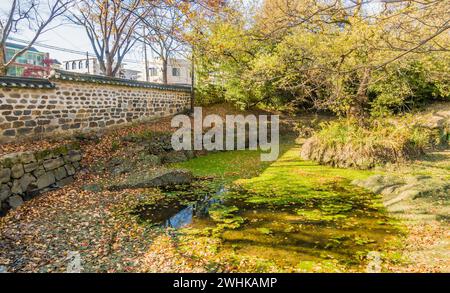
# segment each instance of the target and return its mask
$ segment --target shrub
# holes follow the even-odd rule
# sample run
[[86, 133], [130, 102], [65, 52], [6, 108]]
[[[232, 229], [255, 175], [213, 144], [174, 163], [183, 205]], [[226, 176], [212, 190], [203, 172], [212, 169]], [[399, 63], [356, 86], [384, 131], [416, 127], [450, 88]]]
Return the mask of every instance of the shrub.
[[225, 101], [225, 92], [222, 86], [206, 83], [204, 85], [196, 87], [195, 92], [195, 101], [196, 105], [206, 106], [221, 103]]
[[434, 130], [423, 127], [414, 122], [413, 115], [399, 119], [385, 119], [373, 120], [366, 126], [362, 126], [353, 120], [340, 120], [332, 122], [326, 122], [321, 124], [321, 130], [312, 137], [306, 141], [302, 148], [301, 156], [305, 159], [317, 161], [317, 162], [338, 167], [352, 167], [360, 169], [367, 169], [387, 163], [392, 163], [401, 162], [415, 158], [423, 154], [427, 148], [433, 148], [442, 143], [448, 137], [440, 135]]
[[434, 64], [413, 62], [402, 66], [394, 66], [385, 72], [380, 73], [373, 79], [377, 80], [370, 86], [369, 95], [371, 98], [371, 112], [373, 116], [382, 116], [391, 113], [403, 112], [406, 110], [412, 110], [438, 100], [446, 101], [450, 101], [450, 84], [448, 78], [443, 78], [438, 74], [433, 73], [439, 71]]

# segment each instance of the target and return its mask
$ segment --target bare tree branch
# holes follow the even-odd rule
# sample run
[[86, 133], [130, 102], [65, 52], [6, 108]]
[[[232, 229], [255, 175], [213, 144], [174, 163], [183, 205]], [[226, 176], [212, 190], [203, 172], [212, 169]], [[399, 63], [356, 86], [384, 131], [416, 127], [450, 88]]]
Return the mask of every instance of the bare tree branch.
[[[6, 20], [0, 20], [1, 35], [0, 40], [0, 75], [5, 75], [9, 66], [13, 63], [22, 55], [31, 48], [40, 36], [44, 33], [54, 28], [48, 26], [57, 18], [63, 15], [69, 8], [73, 2], [73, 0], [57, 0], [48, 2], [48, 9], [47, 13], [40, 2], [36, 0], [30, 0], [26, 1], [14, 0], [8, 13]], [[29, 28], [35, 31], [34, 35], [30, 42], [23, 48], [17, 52], [8, 60], [6, 60], [6, 42], [11, 33], [16, 31], [23, 25], [23, 21], [27, 23]]]

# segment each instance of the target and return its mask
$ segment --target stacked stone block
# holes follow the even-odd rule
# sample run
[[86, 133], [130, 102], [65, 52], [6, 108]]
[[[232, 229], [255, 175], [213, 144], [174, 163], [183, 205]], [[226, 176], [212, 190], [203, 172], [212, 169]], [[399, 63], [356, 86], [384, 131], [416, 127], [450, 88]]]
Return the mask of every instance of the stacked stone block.
[[16, 208], [22, 204], [24, 200], [27, 200], [38, 194], [53, 188], [61, 187], [73, 181], [73, 177], [80, 168], [80, 163], [82, 156], [78, 146], [74, 144], [51, 150], [45, 150], [32, 153], [32, 152], [13, 153], [0, 157], [0, 210], [5, 211], [11, 208]]
[[56, 88], [20, 88], [0, 86], [0, 143], [10, 142], [23, 137], [47, 137], [62, 134], [71, 134], [75, 132], [86, 132], [116, 125], [121, 125], [136, 121], [168, 116], [182, 111], [190, 107], [190, 92], [185, 90], [160, 89], [140, 87], [128, 87], [124, 85], [114, 85], [89, 82], [71, 81], [55, 79], [51, 81]]

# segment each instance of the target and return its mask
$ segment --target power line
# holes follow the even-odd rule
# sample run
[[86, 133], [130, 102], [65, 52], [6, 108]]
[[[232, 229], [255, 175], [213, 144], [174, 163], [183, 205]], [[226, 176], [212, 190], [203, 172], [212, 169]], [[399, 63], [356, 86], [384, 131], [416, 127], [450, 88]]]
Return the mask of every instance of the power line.
[[[40, 42], [36, 42], [35, 41], [34, 46], [50, 49], [54, 50], [68, 53], [78, 55], [86, 56], [86, 52], [87, 53], [89, 57], [93, 57], [96, 58], [96, 55], [90, 52], [86, 51], [82, 51], [64, 48], [56, 46], [45, 44]], [[29, 44], [29, 41], [18, 38], [12, 37], [8, 37], [9, 40], [25, 44]], [[128, 59], [124, 59], [123, 61], [129, 63], [141, 64], [142, 62], [140, 61]]]
[[71, 43], [73, 42], [67, 39], [63, 36], [57, 32], [57, 30], [52, 31], [59, 37], [65, 41], [73, 47], [71, 48], [75, 48], [81, 51], [81, 48], [73, 43]]

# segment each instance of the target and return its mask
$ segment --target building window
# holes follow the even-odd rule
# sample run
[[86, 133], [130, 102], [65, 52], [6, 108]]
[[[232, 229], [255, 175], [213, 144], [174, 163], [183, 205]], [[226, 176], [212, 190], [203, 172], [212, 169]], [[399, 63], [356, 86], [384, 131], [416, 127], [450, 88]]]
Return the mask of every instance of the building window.
[[65, 66], [66, 70], [67, 70], [71, 69], [68, 67], [70, 66], [69, 61], [68, 63], [67, 61]]
[[72, 63], [72, 70], [75, 70], [77, 66], [76, 67], [76, 63], [74, 60]]
[[15, 54], [16, 53], [15, 50], [11, 49], [7, 48], [9, 49], [6, 49], [6, 60], [8, 61], [12, 59], [12, 58]]
[[43, 60], [43, 56], [41, 55], [37, 55], [36, 58], [36, 65], [44, 66], [42, 65], [44, 65]]
[[17, 72], [15, 71], [17, 71], [15, 66], [11, 66], [7, 68], [7, 75], [12, 76], [17, 76]]
[[22, 77], [24, 72], [24, 68], [22, 67], [12, 66], [7, 69], [7, 75], [11, 76]]
[[23, 64], [27, 64], [28, 58], [28, 53], [25, 52], [25, 53], [19, 56], [15, 61], [16, 63]]
[[83, 62], [81, 61], [79, 61], [79, 67], [77, 68], [82, 69], [83, 69]]
[[181, 69], [179, 68], [172, 68], [172, 76], [177, 77], [181, 76]]
[[157, 68], [149, 68], [149, 75], [152, 76], [156, 76], [158, 75], [158, 71]]

